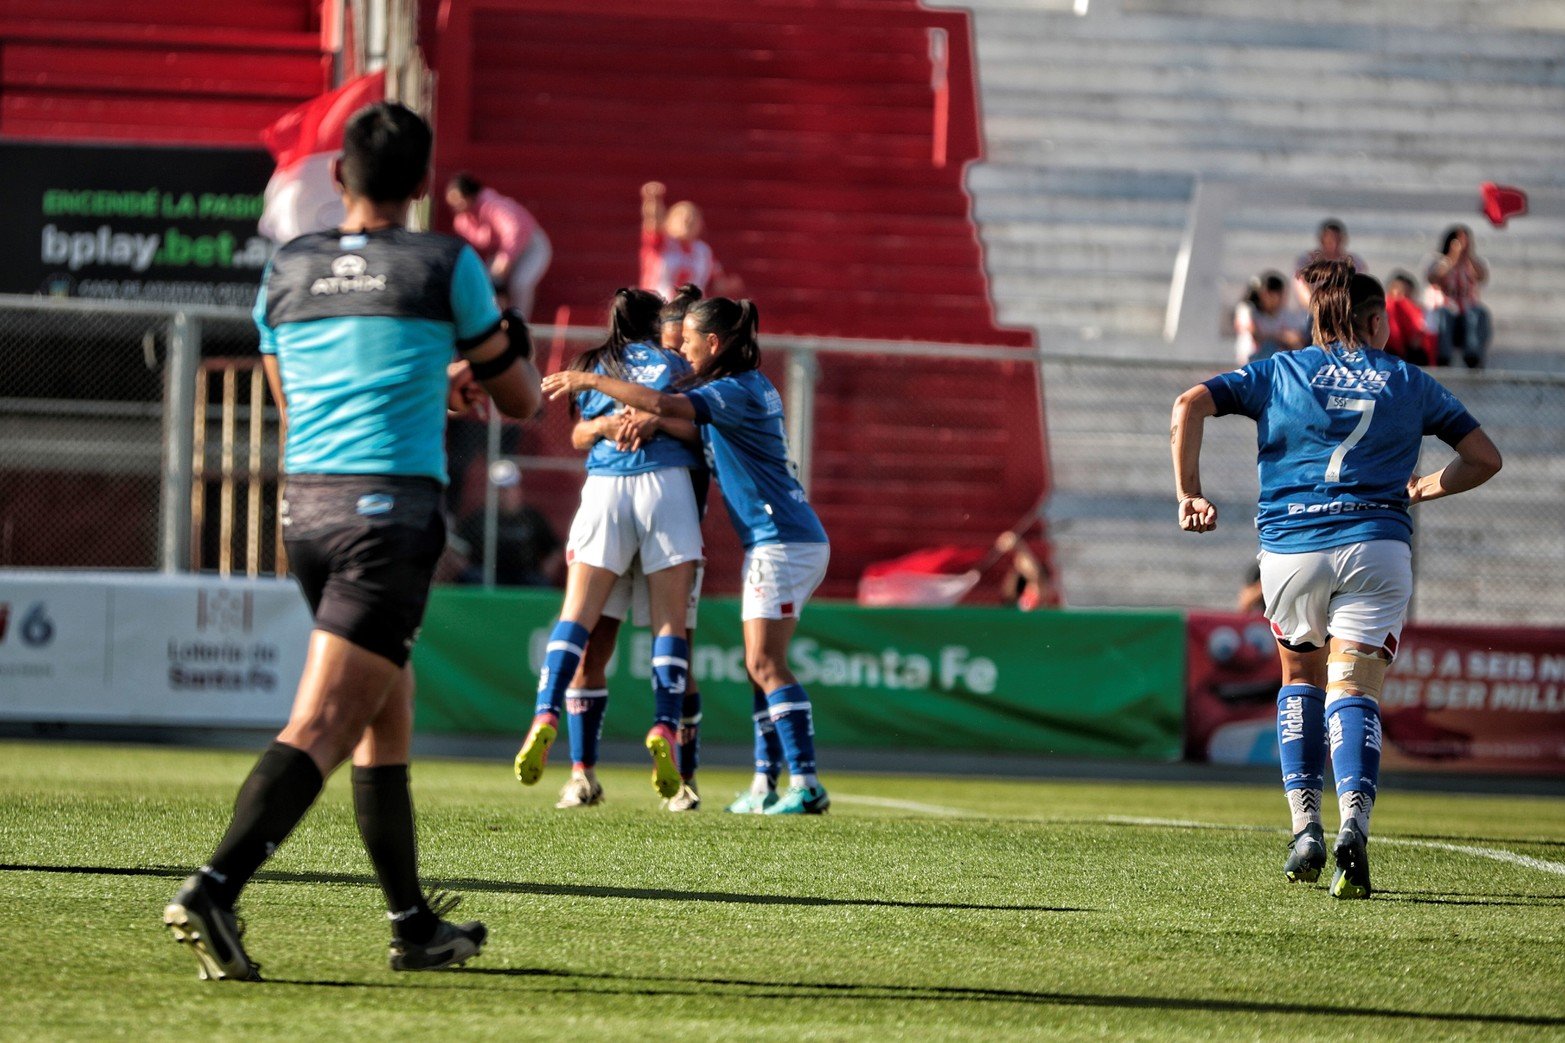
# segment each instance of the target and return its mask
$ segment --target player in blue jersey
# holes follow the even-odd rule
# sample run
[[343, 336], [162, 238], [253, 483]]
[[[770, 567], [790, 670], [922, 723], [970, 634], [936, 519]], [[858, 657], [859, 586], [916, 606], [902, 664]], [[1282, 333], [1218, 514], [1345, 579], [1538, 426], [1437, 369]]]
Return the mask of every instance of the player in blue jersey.
[[701, 427], [730, 518], [745, 548], [742, 612], [747, 670], [764, 695], [767, 710], [791, 772], [790, 790], [764, 809], [765, 814], [820, 814], [829, 808], [829, 797], [817, 778], [810, 702], [807, 694], [787, 666], [787, 650], [804, 604], [823, 579], [829, 557], [828, 539], [788, 461], [780, 393], [759, 370], [758, 317], [754, 303], [713, 297], [690, 306], [683, 323], [682, 351], [695, 369], [692, 376], [670, 391], [661, 391], [599, 373], [568, 371], [548, 376], [544, 386], [551, 397], [591, 390], [658, 417], [694, 420]]
[[[359, 830], [386, 897], [393, 934], [389, 961], [394, 970], [429, 970], [461, 963], [480, 951], [487, 933], [482, 923], [453, 924], [441, 917], [456, 901], [426, 897], [419, 881], [408, 773], [414, 679], [406, 664], [423, 615], [434, 566], [446, 543], [441, 501], [446, 480], [444, 438], [448, 400], [469, 398], [467, 384], [476, 377], [502, 411], [520, 419], [534, 414], [541, 400], [523, 325], [507, 337], [482, 264], [471, 249], [453, 237], [405, 231], [409, 204], [427, 189], [432, 133], [418, 114], [392, 102], [361, 109], [346, 125], [342, 158], [333, 166], [347, 209], [342, 228], [296, 238], [281, 248], [266, 271], [255, 311], [266, 371], [286, 423], [286, 492], [279, 506], [292, 570], [306, 596], [315, 622], [290, 720], [241, 786], [228, 830], [206, 866], [186, 880], [164, 911], [165, 924], [197, 955], [202, 978], [258, 979], [260, 966], [245, 953], [234, 905], [242, 889], [313, 804], [327, 776], [351, 756], [353, 801]], [[470, 368], [453, 381], [447, 369], [459, 351]]]
[[[651, 614], [647, 581], [637, 562], [617, 581], [590, 636], [576, 674], [566, 692], [565, 704], [570, 720], [572, 773], [556, 805], [560, 810], [594, 806], [605, 798], [594, 771], [602, 725], [608, 704], [607, 671], [623, 620], [633, 619], [637, 626], [649, 626]], [[660, 418], [622, 407], [617, 411], [578, 420], [571, 433], [574, 448], [588, 453], [606, 441], [625, 453], [656, 437], [669, 436], [687, 442], [700, 453], [701, 437], [693, 422]], [[695, 775], [698, 769], [701, 696], [693, 669], [688, 676], [678, 733], [678, 767], [683, 784], [678, 793], [662, 802], [665, 809], [676, 812], [700, 810], [700, 797]], [[676, 290], [674, 298], [663, 306], [658, 317], [660, 345], [682, 375], [690, 370], [679, 351], [683, 318], [690, 304], [703, 296], [699, 288], [687, 283]], [[686, 616], [687, 640], [693, 657], [704, 562], [696, 564]], [[711, 477], [703, 456], [690, 473], [699, 513], [704, 521]]]
[[[689, 473], [701, 463], [698, 452], [688, 443], [661, 433], [628, 450], [605, 438], [593, 443], [586, 462], [588, 475], [567, 543], [568, 578], [560, 618], [549, 638], [532, 725], [514, 762], [517, 780], [532, 786], [541, 777], [573, 679], [616, 583], [636, 564], [647, 581], [653, 637], [654, 723], [644, 742], [653, 760], [653, 785], [664, 799], [675, 797], [683, 785], [677, 761], [678, 734], [688, 676], [687, 608], [695, 571], [703, 555], [699, 513]], [[689, 370], [681, 356], [664, 351], [655, 340], [662, 299], [648, 290], [620, 289], [611, 308], [609, 337], [603, 345], [572, 360], [572, 371], [595, 376], [611, 374], [650, 388], [667, 388]], [[594, 763], [606, 696], [584, 701], [578, 689], [578, 725], [572, 732], [573, 760], [579, 769], [562, 802], [578, 789], [590, 804], [601, 791], [585, 769]], [[576, 402], [583, 421], [615, 424], [621, 407], [610, 397], [585, 389]]]
[[[1310, 262], [1298, 274], [1310, 290], [1315, 344], [1255, 362], [1186, 390], [1173, 406], [1172, 447], [1180, 528], [1191, 533], [1211, 531], [1218, 511], [1202, 490], [1198, 464], [1205, 417], [1247, 415], [1257, 423], [1260, 493], [1257, 518], [1264, 610], [1278, 641], [1284, 682], [1278, 697], [1280, 754], [1294, 833], [1283, 870], [1288, 881], [1316, 881], [1327, 859], [1320, 818], [1328, 734], [1342, 826], [1332, 849], [1336, 867], [1330, 890], [1338, 898], [1367, 898], [1371, 892], [1367, 848], [1370, 815], [1377, 793], [1381, 740], [1378, 699], [1404, 623], [1412, 587], [1409, 506], [1476, 488], [1500, 470], [1500, 453], [1461, 403], [1423, 370], [1383, 352], [1388, 334], [1384, 289], [1374, 278], [1356, 273], [1350, 260]], [[1414, 472], [1424, 435], [1435, 435], [1454, 449], [1458, 458], [1435, 474], [1419, 477]]]

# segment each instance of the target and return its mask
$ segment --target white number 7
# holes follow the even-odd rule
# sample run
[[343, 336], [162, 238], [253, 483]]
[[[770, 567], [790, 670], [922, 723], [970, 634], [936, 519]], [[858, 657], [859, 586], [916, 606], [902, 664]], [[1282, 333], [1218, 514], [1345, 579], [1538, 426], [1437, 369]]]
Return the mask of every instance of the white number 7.
[[1350, 411], [1356, 411], [1362, 414], [1356, 425], [1346, 438], [1332, 453], [1324, 477], [1327, 482], [1339, 481], [1344, 460], [1347, 454], [1364, 436], [1372, 422], [1375, 404], [1375, 399], [1340, 399], [1332, 407]]

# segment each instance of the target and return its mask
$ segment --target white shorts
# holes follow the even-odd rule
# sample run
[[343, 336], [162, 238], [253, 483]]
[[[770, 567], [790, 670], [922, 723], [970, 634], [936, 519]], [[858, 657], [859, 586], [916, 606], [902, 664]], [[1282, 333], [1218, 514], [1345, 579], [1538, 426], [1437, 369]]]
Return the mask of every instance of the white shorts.
[[765, 544], [752, 547], [746, 552], [743, 564], [744, 583], [741, 620], [798, 618], [804, 605], [823, 580], [829, 560], [830, 546], [825, 543], [797, 543], [793, 544]]
[[[617, 580], [600, 614], [605, 617], [623, 621], [628, 615], [634, 626], [651, 627], [650, 599], [646, 578], [637, 562]], [[705, 569], [703, 562], [697, 564], [690, 592], [685, 623], [687, 632], [696, 630], [698, 611]]]
[[651, 573], [703, 558], [701, 527], [687, 468], [666, 468], [634, 475], [588, 475], [582, 490], [581, 504], [571, 526], [566, 550], [568, 563], [582, 563], [624, 575], [639, 555], [642, 571]]
[[1325, 646], [1329, 636], [1382, 648], [1395, 654], [1412, 592], [1411, 547], [1398, 540], [1379, 540], [1302, 553], [1278, 553], [1262, 550], [1259, 556], [1265, 613], [1277, 638], [1294, 646]]

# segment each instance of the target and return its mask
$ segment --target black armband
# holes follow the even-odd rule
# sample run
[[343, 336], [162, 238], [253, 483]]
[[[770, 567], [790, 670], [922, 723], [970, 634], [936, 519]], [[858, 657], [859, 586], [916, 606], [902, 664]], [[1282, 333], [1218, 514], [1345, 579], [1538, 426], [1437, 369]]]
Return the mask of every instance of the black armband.
[[530, 360], [533, 356], [534, 348], [529, 328], [524, 316], [514, 308], [508, 308], [502, 315], [502, 324], [511, 348], [518, 358]]
[[486, 381], [494, 378], [505, 372], [516, 359], [524, 357], [516, 351], [514, 343], [508, 343], [504, 350], [498, 355], [486, 361], [469, 361], [470, 369], [474, 378], [480, 381]]

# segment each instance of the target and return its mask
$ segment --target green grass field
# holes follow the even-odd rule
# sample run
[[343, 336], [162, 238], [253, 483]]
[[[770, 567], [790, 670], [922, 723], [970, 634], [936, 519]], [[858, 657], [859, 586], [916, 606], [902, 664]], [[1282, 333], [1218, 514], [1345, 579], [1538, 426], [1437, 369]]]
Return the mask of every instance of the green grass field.
[[822, 1040], [1072, 1038], [1484, 1039], [1565, 1037], [1565, 799], [1399, 793], [1392, 779], [1374, 817], [1374, 900], [1338, 903], [1321, 887], [1283, 883], [1282, 797], [1270, 787], [1157, 783], [1083, 783], [828, 775], [836, 805], [828, 817], [787, 820], [726, 816], [716, 809], [744, 780], [736, 771], [704, 773], [708, 810], [681, 816], [660, 812], [642, 770], [605, 770], [610, 804], [581, 812], [552, 810], [560, 768], [531, 790], [516, 785], [507, 764], [427, 762], [414, 765], [425, 878], [466, 894], [461, 912], [490, 924], [490, 946], [463, 971], [396, 976], [386, 968], [383, 905], [354, 828], [344, 773], [243, 898], [249, 943], [266, 983], [198, 982], [193, 958], [167, 938], [159, 914], [181, 878], [211, 852], [251, 755], [134, 747], [0, 742], [0, 1037], [36, 1039], [157, 1038], [294, 1039], [534, 1038]]

